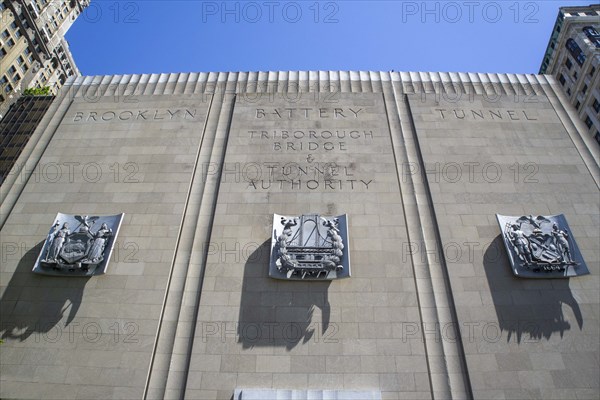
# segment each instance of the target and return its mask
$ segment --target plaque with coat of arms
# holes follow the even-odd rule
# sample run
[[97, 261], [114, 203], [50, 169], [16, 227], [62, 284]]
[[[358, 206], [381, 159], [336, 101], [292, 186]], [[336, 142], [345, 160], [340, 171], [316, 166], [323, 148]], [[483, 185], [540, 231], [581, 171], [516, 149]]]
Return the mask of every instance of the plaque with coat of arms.
[[564, 214], [549, 216], [510, 216], [496, 215], [499, 224], [501, 229], [504, 243], [510, 260], [514, 275], [526, 278], [563, 278], [590, 274], [564, 216]]
[[105, 274], [124, 214], [105, 216], [89, 216], [73, 215], [58, 213], [56, 217], [55, 222], [51, 228], [33, 269], [35, 273], [50, 275], [73, 276], [88, 276]]
[[301, 280], [331, 280], [350, 276], [350, 268], [347, 215], [327, 217], [316, 214], [304, 214], [300, 216], [285, 216], [274, 214], [271, 244], [271, 252], [269, 276], [278, 279]]

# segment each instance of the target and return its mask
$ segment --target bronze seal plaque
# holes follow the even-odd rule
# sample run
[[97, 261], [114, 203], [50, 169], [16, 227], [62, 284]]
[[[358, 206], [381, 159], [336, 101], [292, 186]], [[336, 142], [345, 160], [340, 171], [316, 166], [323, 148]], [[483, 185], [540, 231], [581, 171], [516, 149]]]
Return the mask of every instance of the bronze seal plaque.
[[104, 274], [107, 268], [124, 214], [105, 216], [83, 216], [58, 213], [54, 224], [51, 228], [33, 269], [35, 273], [50, 275], [69, 276], [88, 276]]
[[516, 276], [527, 278], [563, 278], [590, 274], [563, 214], [551, 216], [505, 216], [496, 214], [500, 227], [504, 243], [512, 266], [513, 272]]

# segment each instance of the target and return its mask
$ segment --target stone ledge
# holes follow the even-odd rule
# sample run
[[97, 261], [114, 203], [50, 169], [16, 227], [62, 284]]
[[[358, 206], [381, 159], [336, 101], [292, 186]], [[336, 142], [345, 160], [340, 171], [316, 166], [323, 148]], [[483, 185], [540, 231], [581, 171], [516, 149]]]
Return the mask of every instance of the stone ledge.
[[272, 389], [235, 389], [233, 400], [324, 400], [381, 400], [381, 392], [373, 390], [373, 391], [334, 390], [294, 390]]

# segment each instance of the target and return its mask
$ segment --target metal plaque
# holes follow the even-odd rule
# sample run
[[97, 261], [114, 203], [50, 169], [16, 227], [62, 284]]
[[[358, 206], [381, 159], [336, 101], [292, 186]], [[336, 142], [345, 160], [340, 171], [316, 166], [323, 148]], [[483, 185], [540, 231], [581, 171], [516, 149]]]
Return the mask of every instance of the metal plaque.
[[563, 214], [551, 216], [505, 216], [496, 214], [501, 229], [504, 243], [512, 266], [513, 272], [516, 276], [527, 278], [562, 278], [590, 274]]
[[304, 214], [300, 216], [285, 216], [274, 214], [271, 244], [271, 252], [269, 276], [278, 279], [301, 280], [331, 280], [350, 276], [350, 268], [347, 215], [332, 217], [324, 217], [317, 214]]
[[49, 231], [45, 242], [33, 268], [33, 272], [41, 274], [67, 276], [88, 276], [104, 274], [107, 268], [124, 214], [108, 216], [83, 216], [58, 213], [54, 224]]

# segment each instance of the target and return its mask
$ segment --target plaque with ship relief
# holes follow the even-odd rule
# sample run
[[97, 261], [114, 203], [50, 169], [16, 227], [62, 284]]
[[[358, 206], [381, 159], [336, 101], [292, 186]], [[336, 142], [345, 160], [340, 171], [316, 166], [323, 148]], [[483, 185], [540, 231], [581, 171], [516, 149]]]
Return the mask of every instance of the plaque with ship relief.
[[348, 247], [348, 228], [346, 215], [327, 217], [316, 214], [304, 214], [300, 216], [285, 216], [274, 214], [271, 244], [271, 258], [269, 274], [272, 278], [295, 280], [329, 280], [350, 277], [350, 263]]

